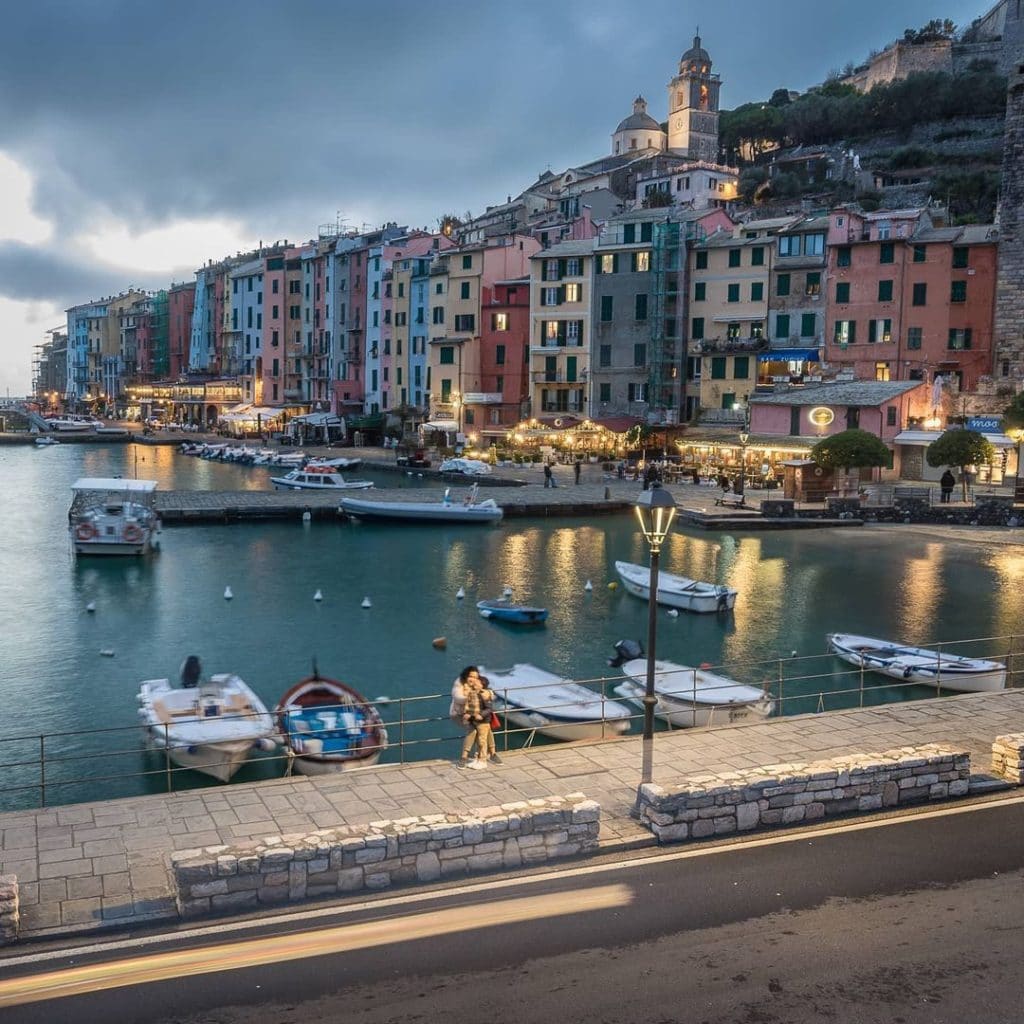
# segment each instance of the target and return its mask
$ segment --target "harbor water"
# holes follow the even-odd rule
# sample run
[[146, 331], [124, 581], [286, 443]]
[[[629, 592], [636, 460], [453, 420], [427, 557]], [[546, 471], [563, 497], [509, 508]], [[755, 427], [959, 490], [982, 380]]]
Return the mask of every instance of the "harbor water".
[[[159, 480], [160, 489], [270, 489], [268, 470], [199, 460], [170, 449], [127, 445], [67, 445], [43, 449], [0, 447], [0, 765], [0, 808], [54, 803], [167, 789], [161, 758], [144, 752], [134, 701], [141, 679], [176, 676], [186, 654], [198, 653], [207, 672], [238, 672], [271, 707], [289, 686], [316, 666], [374, 699], [386, 698], [391, 740], [420, 741], [405, 749], [404, 759], [453, 756], [455, 729], [446, 722], [447, 698], [414, 700], [447, 692], [455, 675], [468, 662], [499, 670], [524, 661], [609, 690], [616, 673], [606, 664], [615, 640], [646, 637], [647, 604], [608, 584], [616, 582], [614, 561], [648, 562], [646, 545], [632, 516], [508, 521], [494, 528], [339, 523], [258, 523], [165, 528], [160, 553], [145, 559], [78, 559], [72, 553], [66, 525], [71, 483], [80, 476], [134, 476]], [[918, 643], [1014, 635], [1024, 614], [1024, 546], [948, 541], [891, 528], [736, 534], [675, 529], [662, 552], [663, 569], [737, 587], [735, 612], [724, 616], [659, 613], [658, 656], [679, 663], [723, 665], [742, 682], [785, 688], [785, 714], [858, 705], [863, 697], [858, 674], [824, 653], [826, 632], [848, 631]], [[518, 600], [550, 608], [547, 626], [538, 630], [504, 627], [480, 618], [475, 601], [500, 595], [509, 586]], [[893, 687], [870, 675], [868, 704], [925, 695], [928, 691]], [[254, 761], [237, 779], [281, 774], [281, 762]], [[424, 486], [423, 480], [388, 473], [376, 478], [382, 486]], [[209, 784], [194, 773], [178, 773], [174, 788]], [[980, 644], [958, 653], [1002, 655], [996, 644]], [[45, 779], [36, 764], [45, 750]], [[398, 759], [396, 745], [383, 760]]]

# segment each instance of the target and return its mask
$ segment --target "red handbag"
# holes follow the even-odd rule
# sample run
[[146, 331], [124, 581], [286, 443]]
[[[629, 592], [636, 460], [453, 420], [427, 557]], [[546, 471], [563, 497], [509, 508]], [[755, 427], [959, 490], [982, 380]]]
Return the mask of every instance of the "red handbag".
[[496, 713], [492, 711], [490, 719], [490, 725], [493, 730], [499, 730], [501, 727], [501, 723]]

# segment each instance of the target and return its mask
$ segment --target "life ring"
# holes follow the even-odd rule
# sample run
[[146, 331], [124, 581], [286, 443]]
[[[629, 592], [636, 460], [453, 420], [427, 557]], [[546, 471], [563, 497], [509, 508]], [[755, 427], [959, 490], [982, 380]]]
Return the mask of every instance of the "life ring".
[[81, 541], [87, 541], [97, 537], [97, 531], [94, 525], [89, 522], [81, 522], [76, 528], [76, 538]]
[[814, 468], [814, 476], [819, 477], [823, 475], [823, 468], [819, 466]]
[[134, 524], [130, 523], [123, 529], [123, 538], [126, 543], [137, 543], [142, 541], [144, 535], [142, 529]]

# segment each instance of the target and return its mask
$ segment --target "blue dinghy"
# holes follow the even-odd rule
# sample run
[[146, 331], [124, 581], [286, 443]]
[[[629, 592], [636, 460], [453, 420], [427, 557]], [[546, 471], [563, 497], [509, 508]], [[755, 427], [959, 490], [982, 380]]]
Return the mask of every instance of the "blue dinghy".
[[524, 625], [539, 625], [544, 623], [548, 616], [548, 610], [544, 608], [534, 607], [513, 603], [505, 598], [490, 600], [482, 600], [477, 603], [478, 610], [484, 618], [510, 623]]

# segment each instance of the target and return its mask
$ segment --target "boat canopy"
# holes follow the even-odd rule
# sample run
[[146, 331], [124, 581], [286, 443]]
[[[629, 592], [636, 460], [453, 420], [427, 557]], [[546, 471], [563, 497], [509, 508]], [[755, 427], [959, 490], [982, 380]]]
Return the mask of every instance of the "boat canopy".
[[158, 482], [154, 480], [128, 479], [116, 478], [79, 478], [72, 486], [72, 491], [104, 491], [142, 493], [152, 493], [158, 487]]

